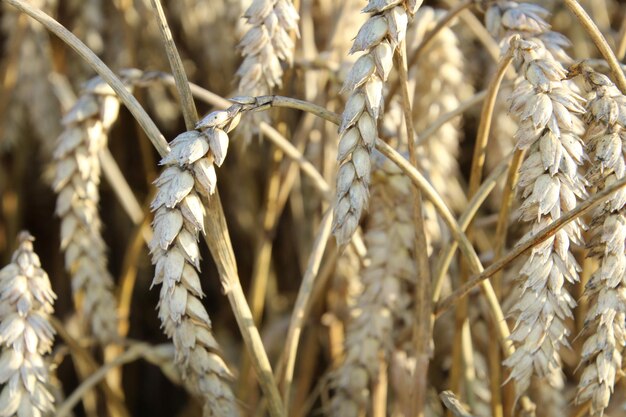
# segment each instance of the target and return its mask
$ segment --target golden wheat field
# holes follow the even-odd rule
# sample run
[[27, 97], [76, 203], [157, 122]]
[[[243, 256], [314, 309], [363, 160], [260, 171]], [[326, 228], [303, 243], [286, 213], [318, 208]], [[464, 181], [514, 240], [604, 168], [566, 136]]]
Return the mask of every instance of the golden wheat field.
[[626, 417], [626, 219], [626, 2], [611, 0], [436, 0], [0, 0], [0, 417], [170, 417], [318, 417]]

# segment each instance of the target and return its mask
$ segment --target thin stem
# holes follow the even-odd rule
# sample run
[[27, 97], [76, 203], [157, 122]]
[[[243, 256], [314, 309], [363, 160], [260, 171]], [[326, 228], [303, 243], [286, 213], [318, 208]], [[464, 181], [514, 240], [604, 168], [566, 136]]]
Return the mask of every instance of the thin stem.
[[583, 8], [576, 0], [563, 0], [565, 4], [578, 19], [585, 30], [604, 58], [606, 60], [615, 79], [616, 84], [622, 93], [622, 94], [626, 94], [626, 77], [620, 66], [619, 62], [606, 40], [596, 25]]
[[[417, 63], [418, 60], [421, 55], [431, 44], [438, 34], [452, 22], [454, 18], [458, 16], [463, 11], [471, 7], [475, 0], [465, 0], [455, 5], [440, 19], [435, 27], [427, 33], [417, 48], [416, 48], [408, 59], [407, 68], [410, 68]], [[400, 79], [398, 79], [390, 85], [389, 91], [385, 99], [385, 109], [389, 106], [391, 100], [395, 95], [402, 82]]]
[[[469, 180], [468, 198], [472, 198], [479, 187], [483, 176], [483, 170], [486, 157], [486, 152], [496, 99], [503, 78], [512, 60], [512, 53], [510, 52], [500, 60], [495, 74], [491, 81], [487, 90], [487, 94], [482, 108], [479, 127], [474, 145], [474, 149]], [[455, 325], [454, 340], [452, 352], [452, 364], [450, 381], [450, 388], [454, 391], [459, 391], [461, 381], [463, 365], [469, 369], [468, 361], [463, 361], [464, 352], [471, 348], [471, 339], [469, 335], [469, 304], [467, 299], [463, 299], [456, 305], [455, 316]], [[466, 263], [461, 262], [460, 284], [466, 283], [468, 277]], [[467, 228], [468, 239], [472, 240], [474, 233], [470, 222]], [[467, 392], [471, 395], [473, 389], [469, 388]], [[471, 385], [467, 381], [465, 385]]]
[[[514, 193], [519, 175], [519, 169], [523, 161], [525, 152], [524, 150], [516, 149], [513, 156], [507, 175], [502, 195], [501, 205], [498, 218], [494, 240], [494, 258], [498, 259], [502, 256], [506, 243], [508, 229], [510, 209], [513, 201]], [[508, 384], [504, 387], [505, 393], [502, 393], [504, 377], [500, 366], [501, 360], [501, 355], [499, 349], [491, 348], [489, 350], [490, 373], [490, 388], [492, 392], [492, 413], [494, 417], [502, 416], [506, 409], [507, 413], [514, 408], [511, 402], [513, 398], [512, 386]], [[493, 285], [498, 299], [501, 299], [501, 273], [499, 272], [493, 277]]]
[[107, 146], [99, 152], [99, 158], [101, 163], [103, 174], [110, 184], [124, 210], [125, 210], [134, 225], [138, 225], [142, 223], [144, 218], [144, 211], [138, 201], [111, 153]]
[[[86, 368], [88, 372], [93, 373], [98, 369], [98, 364], [88, 351], [84, 348], [70, 335], [65, 326], [60, 320], [53, 316], [49, 318], [51, 324], [59, 336], [65, 343], [68, 347], [72, 355], [74, 361], [77, 368]], [[114, 411], [115, 415], [126, 417], [130, 417], [130, 414], [126, 408], [123, 401], [109, 386], [106, 381], [100, 381], [110, 411]]]
[[459, 106], [452, 110], [439, 116], [435, 121], [421, 132], [418, 132], [418, 137], [417, 146], [424, 146], [427, 141], [434, 136], [434, 135], [441, 127], [452, 119], [462, 114], [470, 108], [484, 100], [487, 94], [487, 90], [484, 90], [473, 95], [473, 96], [459, 104]]
[[244, 341], [252, 360], [252, 364], [258, 377], [261, 388], [268, 401], [268, 408], [271, 415], [275, 417], [284, 417], [284, 410], [277, 385], [265, 350], [258, 329], [254, 323], [251, 311], [240, 283], [233, 248], [220, 199], [219, 194], [216, 193], [207, 200], [207, 214], [205, 220], [205, 228], [207, 232], [204, 238], [216, 263], [220, 278], [222, 289], [229, 301]]
[[157, 19], [162, 38], [170, 64], [176, 83], [177, 90], [181, 99], [182, 112], [185, 120], [186, 129], [189, 131], [193, 130], [198, 119], [198, 115], [189, 86], [188, 79], [181, 60], [180, 55], [176, 47], [163, 10], [160, 0], [151, 0], [152, 5]]
[[[467, 207], [459, 219], [459, 225], [462, 230], [466, 230], [470, 223], [477, 213], [479, 209], [490, 193], [495, 187], [499, 179], [506, 171], [509, 164], [509, 158], [505, 158], [493, 171], [485, 181], [467, 204]], [[449, 243], [440, 251], [439, 260], [436, 271], [432, 296], [432, 302], [436, 303], [440, 297], [444, 279], [449, 266], [458, 245], [457, 241], [453, 241]]]
[[[484, 269], [472, 245], [467, 237], [463, 232], [450, 210], [445, 204], [441, 197], [421, 173], [417, 170], [401, 155], [391, 147], [379, 139], [376, 140], [376, 148], [398, 166], [410, 179], [413, 183], [419, 187], [426, 198], [432, 202], [436, 210], [448, 227], [453, 237], [458, 243], [461, 251], [468, 261], [470, 268], [474, 274], [481, 274]], [[483, 291], [495, 322], [498, 323], [498, 333], [505, 352], [512, 353], [514, 348], [510, 340], [508, 340], [510, 333], [500, 306], [494, 293], [490, 283], [481, 287]]]
[[564, 226], [578, 217], [584, 214], [602, 202], [609, 196], [626, 186], [626, 177], [608, 187], [577, 206], [572, 210], [563, 215], [544, 228], [537, 234], [520, 244], [506, 255], [495, 262], [483, 271], [472, 278], [464, 285], [456, 290], [443, 300], [438, 303], [435, 309], [436, 315], [439, 316], [444, 313], [460, 299], [464, 297], [475, 287], [491, 277], [527, 251], [533, 247], [543, 242], [551, 237]]
[[[431, 302], [431, 275], [423, 212], [421, 189], [412, 186], [414, 201], [413, 211], [416, 267], [416, 283], [414, 291], [415, 311], [413, 331], [413, 344], [415, 349], [416, 361], [415, 378], [412, 390], [412, 400], [410, 405], [411, 415], [423, 417], [426, 401], [428, 368], [432, 354], [430, 346], [432, 337], [431, 320], [432, 309]], [[398, 80], [401, 87], [402, 105], [406, 130], [411, 165], [417, 168], [418, 164], [415, 142], [415, 132], [408, 87], [407, 63], [404, 56], [405, 42], [397, 49], [396, 60], [399, 75]]]
[[[460, 13], [460, 19], [483, 45], [491, 58], [496, 64], [500, 59], [500, 49], [497, 43], [490, 34], [480, 20], [475, 14], [468, 10], [465, 10]], [[453, 7], [457, 0], [444, 0], [444, 3]]]
[[[280, 362], [285, 364], [283, 378], [283, 399], [285, 406], [285, 415], [287, 415], [291, 386], [293, 381], [293, 377], [296, 355], [301, 333], [303, 328], [306, 317], [305, 313], [308, 309], [313, 291], [315, 280], [318, 274], [323, 255], [331, 233], [332, 219], [332, 210], [329, 209], [322, 220], [313, 247], [304, 276], [302, 280], [296, 301], [292, 312], [284, 350], [284, 360]], [[277, 374], [280, 375], [280, 364], [277, 368]]]
[[469, 183], [469, 190], [468, 195], [471, 198], [479, 186], [482, 179], [482, 172], [484, 165], [486, 155], [486, 151], [497, 97], [503, 79], [507, 69], [512, 61], [512, 53], [510, 49], [509, 52], [500, 60], [495, 74], [489, 85], [481, 113], [480, 121], [474, 147], [474, 151]]
[[118, 367], [136, 360], [142, 357], [142, 351], [150, 347], [147, 345], [139, 344], [131, 347], [123, 353], [111, 361], [105, 364], [94, 372], [87, 378], [73, 391], [57, 409], [55, 415], [58, 417], [64, 417], [68, 416], [84, 395], [105, 379], [108, 373]]

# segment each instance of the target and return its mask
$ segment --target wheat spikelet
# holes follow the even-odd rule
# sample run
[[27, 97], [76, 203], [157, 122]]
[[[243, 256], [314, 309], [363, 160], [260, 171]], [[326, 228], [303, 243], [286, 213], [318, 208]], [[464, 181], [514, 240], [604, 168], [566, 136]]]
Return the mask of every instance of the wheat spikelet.
[[171, 152], [160, 161], [166, 168], [155, 182], [158, 192], [151, 206], [155, 214], [153, 225], [154, 236], [150, 244], [153, 263], [156, 269], [153, 284], [161, 284], [159, 307], [159, 317], [165, 332], [173, 341], [176, 351], [176, 359], [187, 382], [187, 386], [195, 387], [195, 393], [204, 399], [204, 416], [234, 416], [239, 414], [229, 382], [233, 377], [219, 353], [219, 347], [213, 335], [208, 314], [200, 300], [203, 296], [199, 275], [200, 258], [198, 243], [199, 231], [204, 232], [204, 207], [200, 196], [209, 196], [214, 193], [216, 185], [215, 165], [221, 165], [226, 155], [229, 139], [227, 133], [239, 123], [241, 106], [236, 104], [228, 110], [213, 112], [198, 123], [198, 129], [181, 134], [170, 143]]
[[19, 247], [14, 253], [10, 264], [0, 270], [0, 383], [4, 385], [0, 394], [0, 417], [19, 416], [38, 416], [51, 415], [54, 411], [53, 397], [46, 387], [49, 383], [49, 370], [44, 357], [50, 350], [53, 343], [54, 331], [48, 320], [53, 311], [53, 303], [56, 296], [52, 290], [48, 276], [41, 266], [39, 258], [33, 250], [33, 237], [26, 232], [21, 232], [19, 236]]
[[290, 35], [294, 31], [297, 35], [299, 15], [290, 0], [254, 0], [244, 15], [251, 27], [243, 37], [239, 46], [242, 51], [243, 61], [236, 74], [240, 79], [238, 89], [240, 93], [255, 96], [269, 94], [274, 88], [282, 86], [283, 63], [292, 65], [294, 50], [294, 43]]
[[[581, 363], [585, 367], [578, 386], [577, 403], [591, 399], [591, 414], [602, 415], [609, 402], [615, 382], [616, 373], [620, 372], [622, 365], [622, 351], [626, 341], [626, 246], [626, 218], [624, 208], [626, 204], [626, 192], [620, 190], [603, 203], [594, 213], [590, 227], [592, 238], [589, 243], [590, 255], [600, 259], [600, 265], [586, 285], [585, 294], [590, 300], [585, 326], [589, 335], [583, 346]], [[625, 149], [622, 142], [626, 136], [626, 98], [606, 76], [594, 72], [585, 66], [580, 66], [573, 69], [582, 73], [586, 88], [591, 91], [592, 96], [587, 104], [585, 140], [589, 150], [591, 165], [588, 176], [591, 183], [601, 189], [626, 176]]]
[[421, 3], [416, 1], [370, 0], [363, 11], [371, 15], [360, 29], [349, 53], [364, 51], [363, 55], [356, 61], [346, 79], [342, 90], [350, 94], [343, 113], [340, 128], [340, 138], [337, 158], [340, 164], [336, 184], [336, 203], [334, 209], [333, 232], [340, 246], [347, 244], [356, 230], [362, 214], [368, 203], [371, 167], [370, 156], [377, 137], [377, 121], [381, 113], [383, 97], [383, 86], [388, 77], [393, 66], [393, 55], [400, 42], [404, 40], [409, 16], [413, 15]]
[[[511, 41], [516, 66], [523, 77], [518, 83], [511, 98], [511, 112], [519, 118], [519, 128], [516, 134], [517, 147], [529, 150], [520, 170], [519, 187], [523, 200], [520, 210], [522, 220], [530, 222], [532, 229], [522, 240], [526, 239], [575, 206], [578, 199], [585, 195], [585, 183], [577, 169], [584, 159], [583, 145], [579, 135], [583, 129], [579, 115], [584, 112], [583, 99], [573, 92], [565, 77], [567, 72], [540, 43], [514, 37]], [[516, 380], [516, 392], [518, 397], [528, 388], [533, 372], [542, 377], [551, 377], [560, 372], [559, 347], [567, 344], [568, 330], [564, 321], [573, 316], [571, 310], [576, 304], [564, 284], [578, 282], [579, 268], [570, 250], [570, 244], [582, 244], [581, 230], [584, 226], [578, 219], [560, 230], [552, 237], [533, 248], [521, 271], [520, 287], [521, 295], [511, 310], [517, 313], [517, 320], [510, 338], [519, 345], [515, 353], [503, 362], [511, 369], [511, 379]]]
[[415, 277], [415, 263], [412, 258], [414, 239], [414, 227], [412, 222], [410, 181], [388, 162], [382, 169], [374, 173], [372, 192], [374, 197], [365, 238], [368, 249], [369, 264], [365, 268], [362, 274], [362, 290], [352, 311], [352, 316], [347, 325], [345, 345], [345, 360], [332, 376], [333, 380], [332, 384], [336, 391], [331, 403], [331, 415], [348, 417], [357, 415], [367, 407], [370, 387], [378, 376], [379, 354], [384, 354], [388, 361], [393, 348], [397, 323], [410, 313], [408, 309], [411, 299], [407, 286], [409, 280]]
[[[65, 253], [65, 266], [72, 278], [72, 289], [80, 304], [80, 309], [92, 332], [103, 344], [115, 339], [117, 332], [117, 320], [116, 303], [113, 291], [113, 279], [107, 269], [106, 246], [100, 233], [101, 221], [98, 213], [100, 173], [99, 151], [106, 147], [108, 132], [117, 117], [120, 103], [112, 89], [100, 78], [96, 77], [87, 83], [82, 95], [62, 120], [66, 130], [59, 136], [54, 156], [56, 172], [52, 187], [57, 194], [56, 214], [61, 218], [61, 247]], [[128, 85], [141, 74], [137, 71], [129, 71], [120, 74]]]

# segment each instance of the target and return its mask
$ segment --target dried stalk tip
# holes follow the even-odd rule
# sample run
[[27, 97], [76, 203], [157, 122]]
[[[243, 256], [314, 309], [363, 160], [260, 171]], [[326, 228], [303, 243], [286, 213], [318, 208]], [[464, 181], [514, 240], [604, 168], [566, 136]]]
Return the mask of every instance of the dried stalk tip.
[[160, 161], [166, 167], [155, 183], [158, 190], [151, 207], [155, 214], [153, 223], [154, 235], [150, 245], [153, 263], [156, 269], [153, 284], [160, 284], [159, 317], [165, 332], [173, 341], [176, 351], [176, 360], [186, 380], [186, 385], [193, 388], [196, 394], [204, 399], [204, 416], [236, 416], [240, 414], [229, 384], [233, 376], [219, 353], [220, 349], [213, 335], [208, 314], [200, 300], [203, 296], [199, 275], [200, 253], [198, 245], [199, 231], [204, 232], [205, 211], [201, 196], [210, 197], [215, 191], [217, 179], [214, 164], [221, 165], [226, 155], [229, 140], [226, 132], [232, 129], [238, 122], [242, 105], [234, 105], [229, 110], [212, 112], [197, 124], [199, 129], [182, 133], [170, 143], [171, 152]]
[[[518, 186], [523, 200], [520, 210], [522, 220], [531, 223], [531, 231], [523, 239], [528, 238], [576, 206], [577, 200], [586, 197], [585, 182], [578, 170], [585, 157], [581, 137], [584, 130], [580, 115], [584, 113], [584, 100], [577, 94], [569, 81], [564, 80], [567, 74], [563, 67], [541, 43], [524, 40], [517, 36], [511, 39], [515, 64], [521, 77], [517, 82], [511, 97], [511, 111], [520, 121], [516, 135], [517, 147], [528, 149], [527, 156], [521, 167]], [[568, 345], [566, 320], [570, 319], [576, 302], [566, 289], [565, 284], [578, 282], [580, 269], [570, 249], [572, 244], [581, 245], [583, 225], [578, 218], [560, 230], [552, 237], [535, 247], [522, 268], [519, 283], [520, 295], [511, 310], [518, 316], [511, 338], [518, 346], [516, 352], [503, 362], [512, 370], [510, 378], [515, 380], [517, 397], [521, 396], [528, 388], [533, 373], [553, 381], [560, 381], [560, 368], [559, 347]]]
[[0, 416], [48, 416], [54, 413], [54, 399], [47, 387], [50, 380], [48, 367], [44, 355], [50, 352], [55, 332], [49, 322], [49, 317], [53, 312], [53, 302], [57, 298], [52, 290], [48, 276], [41, 266], [39, 258], [33, 250], [33, 238], [28, 232], [21, 232], [19, 236], [19, 247], [13, 254], [11, 263], [0, 270], [0, 382], [3, 386], [0, 396]]
[[[113, 279], [107, 268], [107, 249], [101, 234], [101, 220], [98, 210], [101, 169], [98, 156], [100, 151], [106, 147], [110, 128], [117, 119], [120, 103], [111, 87], [98, 76], [85, 83], [82, 95], [63, 118], [64, 130], [58, 139], [54, 154], [55, 172], [53, 188], [57, 195], [56, 213], [61, 219], [61, 247], [65, 254], [65, 266], [72, 278], [72, 289], [81, 313], [90, 326], [92, 332], [102, 344], [106, 344], [115, 339], [117, 334], [117, 312]], [[119, 75], [130, 90], [142, 73], [137, 70], [124, 70]]]
[[343, 113], [340, 128], [340, 137], [338, 153], [339, 169], [336, 182], [336, 203], [334, 209], [333, 231], [339, 245], [347, 245], [357, 228], [362, 214], [368, 204], [371, 167], [370, 156], [378, 136], [377, 123], [383, 105], [383, 86], [388, 77], [393, 66], [393, 55], [400, 42], [405, 39], [408, 20], [415, 12], [422, 2], [389, 0], [370, 0], [364, 11], [372, 14], [359, 31], [350, 52], [365, 52], [354, 64], [344, 83], [343, 91], [350, 93]]

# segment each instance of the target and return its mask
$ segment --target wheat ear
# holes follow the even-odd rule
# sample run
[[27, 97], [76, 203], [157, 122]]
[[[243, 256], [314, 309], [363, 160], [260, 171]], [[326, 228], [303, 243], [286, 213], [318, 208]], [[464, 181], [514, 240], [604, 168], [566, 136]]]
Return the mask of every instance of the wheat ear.
[[[517, 148], [527, 149], [527, 157], [521, 167], [518, 185], [522, 196], [521, 219], [531, 224], [531, 230], [522, 240], [528, 239], [563, 213], [573, 209], [579, 199], [585, 196], [585, 182], [578, 170], [584, 158], [583, 144], [579, 136], [584, 129], [579, 115], [584, 113], [583, 99], [573, 91], [569, 83], [565, 81], [566, 71], [540, 43], [523, 40], [516, 36], [510, 41], [518, 71], [522, 75], [511, 97], [511, 111], [519, 120], [519, 127], [516, 134]], [[565, 321], [572, 317], [571, 309], [577, 304], [565, 288], [566, 282], [574, 283], [578, 281], [579, 267], [570, 249], [571, 244], [582, 244], [582, 222], [577, 219], [560, 230], [552, 237], [533, 248], [521, 271], [520, 287], [521, 295], [512, 308], [518, 318], [510, 338], [520, 346], [504, 363], [512, 369], [510, 378], [516, 381], [516, 393], [518, 397], [528, 388], [533, 372], [542, 377], [552, 377], [560, 372], [559, 347], [567, 344], [568, 331]]]
[[336, 201], [334, 209], [333, 231], [340, 246], [346, 245], [356, 230], [362, 214], [368, 203], [371, 168], [370, 158], [377, 136], [377, 121], [381, 113], [383, 98], [383, 87], [393, 67], [393, 55], [398, 46], [405, 38], [409, 16], [414, 15], [421, 2], [413, 0], [398, 1], [390, 0], [370, 0], [363, 10], [371, 15], [360, 29], [349, 53], [365, 52], [354, 64], [346, 79], [342, 90], [350, 94], [343, 112], [340, 127], [340, 138], [337, 158], [340, 164], [336, 184]]
[[[80, 310], [90, 325], [91, 330], [101, 343], [108, 343], [117, 336], [117, 313], [113, 279], [107, 269], [106, 245], [101, 235], [101, 221], [98, 210], [100, 174], [100, 163], [98, 157], [100, 150], [107, 146], [108, 131], [117, 118], [119, 109], [119, 101], [112, 89], [99, 76], [87, 82], [82, 95], [62, 120], [65, 128], [58, 140], [54, 154], [55, 172], [53, 188], [57, 195], [56, 213], [61, 219], [61, 247], [65, 254], [65, 266], [72, 278], [72, 290], [80, 306]], [[127, 84], [141, 75], [139, 71], [128, 71], [120, 74]]]
[[412, 203], [410, 183], [393, 164], [387, 161], [383, 168], [374, 172], [372, 192], [374, 197], [365, 237], [368, 250], [369, 263], [362, 273], [362, 291], [358, 296], [356, 303], [352, 308], [351, 317], [346, 327], [345, 352], [345, 360], [332, 376], [335, 394], [331, 401], [331, 416], [357, 416], [366, 408], [371, 386], [379, 375], [379, 356], [382, 352], [388, 362], [394, 347], [395, 328], [398, 321], [406, 318], [411, 300], [407, 282], [415, 277], [415, 263], [412, 258], [414, 245], [414, 228], [412, 220]]
[[56, 297], [52, 290], [47, 273], [42, 269], [39, 258], [32, 248], [34, 239], [28, 232], [21, 232], [18, 238], [20, 247], [13, 254], [11, 263], [0, 270], [0, 383], [4, 385], [0, 394], [0, 417], [19, 416], [38, 416], [51, 415], [54, 411], [54, 400], [47, 387], [49, 383], [49, 370], [44, 355], [50, 352], [55, 332], [48, 320], [53, 311], [53, 303]]
[[[473, 94], [473, 88], [466, 78], [464, 59], [457, 36], [451, 28], [445, 26], [422, 54], [423, 58], [412, 72], [411, 79], [415, 79], [415, 90], [412, 108], [413, 112], [415, 129], [419, 132], [423, 131], [443, 114], [453, 110]], [[459, 153], [459, 143], [462, 136], [460, 127], [461, 123], [460, 116], [439, 127], [435, 134], [422, 146], [417, 149], [421, 156], [420, 163], [429, 176], [429, 180], [451, 206], [456, 209], [463, 209], [464, 202], [458, 200], [462, 190], [453, 188], [451, 179], [460, 177], [460, 171], [457, 160]], [[427, 7], [423, 7], [416, 13], [413, 28], [415, 35], [411, 42], [418, 45], [423, 41], [425, 34], [434, 28], [445, 12]]]
[[[590, 255], [599, 258], [600, 265], [585, 286], [585, 294], [590, 300], [590, 308], [585, 319], [585, 328], [589, 335], [583, 345], [581, 363], [584, 369], [580, 379], [576, 401], [580, 403], [591, 399], [591, 414], [602, 415], [609, 402], [614, 387], [616, 374], [621, 371], [623, 347], [626, 343], [626, 218], [624, 208], [626, 204], [626, 191], [621, 190], [614, 194], [595, 210], [590, 228], [592, 238], [589, 243]], [[573, 68], [573, 72], [580, 72], [592, 96], [587, 104], [586, 122], [588, 127], [585, 136], [591, 162], [588, 178], [591, 184], [601, 190], [626, 176], [625, 148], [622, 141], [626, 138], [626, 98], [608, 78], [582, 65]]]
[[240, 78], [238, 91], [244, 94], [255, 96], [269, 94], [274, 88], [282, 86], [283, 63], [291, 65], [293, 59], [295, 43], [291, 37], [292, 32], [298, 33], [298, 25], [299, 15], [290, 0], [254, 0], [244, 15], [251, 27], [244, 36], [239, 45], [242, 50], [243, 61], [237, 72], [237, 76]]
[[204, 232], [205, 209], [200, 196], [210, 196], [215, 192], [216, 178], [215, 165], [221, 165], [226, 155], [229, 141], [227, 133], [239, 123], [241, 106], [235, 105], [228, 110], [213, 112], [198, 123], [198, 129], [180, 134], [170, 144], [171, 152], [160, 161], [166, 167], [154, 184], [159, 188], [151, 206], [155, 216], [153, 223], [154, 235], [150, 245], [152, 260], [156, 270], [153, 284], [160, 284], [159, 317], [165, 332], [173, 341], [176, 351], [176, 359], [187, 382], [187, 386], [195, 387], [195, 393], [204, 399], [204, 416], [235, 416], [239, 414], [235, 399], [229, 384], [232, 375], [220, 354], [219, 346], [212, 333], [210, 317], [200, 300], [203, 296], [199, 275], [200, 259], [198, 240], [200, 231]]
[[[6, 112], [4, 131], [3, 135], [13, 142], [18, 140], [21, 129], [20, 125], [25, 117], [41, 143], [41, 153], [48, 161], [54, 149], [54, 141], [49, 139], [55, 137], [61, 132], [59, 104], [48, 78], [53, 73], [52, 54], [49, 35], [46, 30], [31, 20], [22, 20], [23, 27], [20, 27], [20, 14], [13, 9], [5, 5], [1, 25], [6, 35], [6, 44], [7, 50], [11, 48], [12, 43], [19, 42], [19, 50], [15, 64], [16, 78], [14, 82], [14, 90], [3, 99], [8, 101]], [[38, 7], [50, 11], [57, 5], [55, 0], [32, 0]]]
[[486, 27], [495, 38], [499, 40], [505, 39], [514, 34], [519, 35], [522, 39], [540, 41], [556, 60], [566, 64], [572, 61], [564, 48], [570, 46], [569, 40], [562, 34], [552, 31], [550, 25], [546, 20], [550, 15], [549, 11], [539, 5], [506, 0], [501, 0], [492, 4], [487, 10], [485, 18]]

